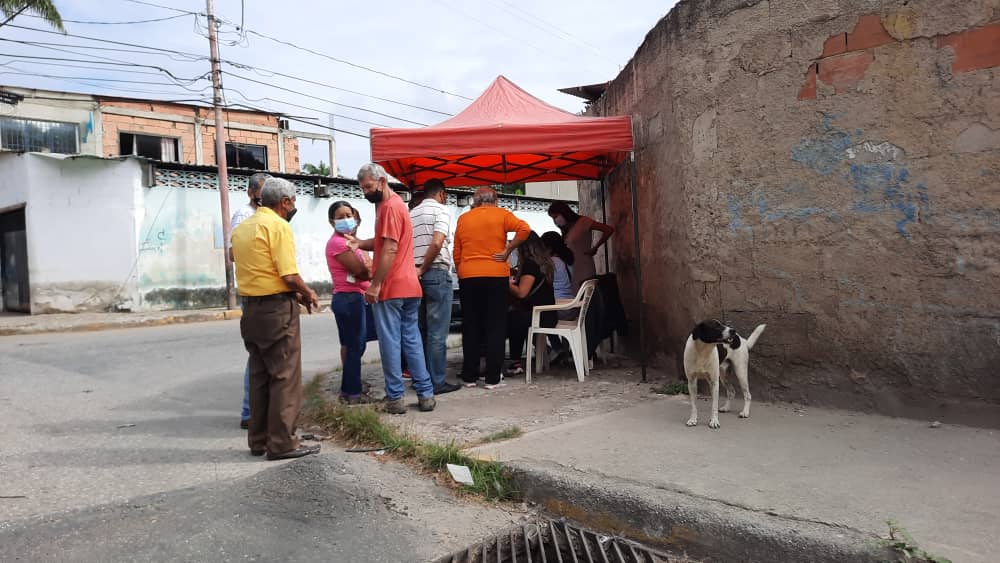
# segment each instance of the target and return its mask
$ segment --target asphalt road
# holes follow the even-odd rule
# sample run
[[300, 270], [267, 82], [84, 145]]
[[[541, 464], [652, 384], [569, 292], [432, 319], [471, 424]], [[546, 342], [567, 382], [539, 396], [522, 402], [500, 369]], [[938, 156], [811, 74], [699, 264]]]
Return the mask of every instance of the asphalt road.
[[[25, 497], [0, 499], [0, 521], [125, 500], [133, 497], [252, 475], [268, 464], [248, 455], [244, 432], [238, 428], [245, 354], [239, 335], [238, 321], [217, 322], [83, 333], [0, 337], [0, 497]], [[339, 367], [339, 345], [332, 313], [303, 316], [302, 327], [304, 377]]]
[[[238, 428], [244, 354], [238, 334], [238, 321], [218, 322], [84, 333], [0, 337], [0, 561], [421, 561], [425, 561], [466, 546], [520, 518], [503, 510], [461, 500], [404, 465], [382, 462], [372, 455], [346, 453], [328, 442], [320, 456], [271, 463], [248, 455], [244, 432]], [[339, 367], [339, 350], [334, 319], [328, 311], [302, 320], [304, 377]]]

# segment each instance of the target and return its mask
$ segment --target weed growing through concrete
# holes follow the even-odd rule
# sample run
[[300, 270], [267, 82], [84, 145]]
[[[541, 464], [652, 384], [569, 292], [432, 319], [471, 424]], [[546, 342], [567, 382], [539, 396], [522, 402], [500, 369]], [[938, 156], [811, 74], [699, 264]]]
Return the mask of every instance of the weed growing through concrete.
[[[323, 375], [317, 375], [305, 387], [305, 403], [303, 414], [306, 419], [322, 428], [331, 435], [360, 444], [382, 448], [398, 459], [416, 462], [423, 468], [437, 472], [443, 471], [448, 463], [468, 466], [476, 484], [461, 489], [489, 500], [508, 501], [519, 500], [520, 496], [508, 474], [498, 462], [480, 460], [470, 457], [453, 441], [443, 444], [422, 441], [383, 421], [381, 415], [372, 407], [351, 407], [333, 403], [323, 396], [321, 388]], [[516, 431], [516, 435], [522, 433], [518, 427], [503, 432]]]
[[484, 437], [480, 440], [480, 443], [491, 443], [520, 437], [524, 432], [519, 426], [512, 426], [505, 429], [491, 434]]
[[652, 388], [653, 393], [670, 395], [687, 394], [688, 392], [686, 381], [676, 381], [674, 382], [666, 383], [661, 386]]
[[886, 522], [889, 527], [889, 539], [884, 540], [884, 545], [890, 549], [897, 558], [893, 563], [952, 563], [949, 559], [928, 553], [919, 547], [908, 531], [892, 520]]

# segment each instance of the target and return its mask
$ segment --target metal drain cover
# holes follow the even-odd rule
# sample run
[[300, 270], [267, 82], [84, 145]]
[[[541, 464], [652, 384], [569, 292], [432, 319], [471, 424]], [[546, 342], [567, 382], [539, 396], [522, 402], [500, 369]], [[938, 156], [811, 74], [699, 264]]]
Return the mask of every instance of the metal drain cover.
[[626, 539], [587, 530], [570, 525], [564, 520], [539, 519], [513, 528], [453, 554], [438, 559], [433, 563], [678, 563], [688, 560], [656, 551]]

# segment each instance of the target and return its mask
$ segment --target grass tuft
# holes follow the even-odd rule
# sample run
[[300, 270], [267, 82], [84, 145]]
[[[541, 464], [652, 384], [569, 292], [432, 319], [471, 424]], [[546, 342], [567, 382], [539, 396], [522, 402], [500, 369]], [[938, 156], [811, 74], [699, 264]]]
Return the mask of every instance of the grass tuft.
[[[447, 464], [464, 465], [470, 469], [475, 485], [461, 487], [466, 491], [483, 497], [489, 500], [506, 501], [520, 500], [520, 494], [515, 489], [509, 474], [498, 462], [479, 460], [466, 455], [454, 441], [443, 444], [422, 441], [392, 425], [384, 422], [379, 412], [372, 407], [349, 407], [331, 402], [322, 395], [322, 382], [324, 375], [320, 373], [304, 386], [305, 400], [303, 414], [308, 421], [321, 427], [327, 433], [361, 445], [385, 448], [393, 456], [399, 459], [416, 461], [423, 468], [437, 472], [443, 471]], [[496, 440], [519, 436], [522, 432], [520, 428], [512, 427], [489, 437], [500, 436]]]
[[950, 559], [928, 553], [919, 547], [909, 532], [893, 520], [888, 520], [887, 524], [889, 528], [889, 538], [883, 541], [884, 545], [890, 549], [896, 558], [892, 563], [951, 563]]
[[486, 436], [480, 440], [480, 443], [491, 443], [520, 437], [524, 432], [519, 426], [513, 426]]

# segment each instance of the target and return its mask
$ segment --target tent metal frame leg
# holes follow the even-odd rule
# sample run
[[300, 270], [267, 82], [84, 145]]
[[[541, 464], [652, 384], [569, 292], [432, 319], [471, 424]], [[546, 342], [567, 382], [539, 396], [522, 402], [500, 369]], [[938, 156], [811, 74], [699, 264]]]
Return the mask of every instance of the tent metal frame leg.
[[642, 297], [643, 291], [640, 236], [639, 213], [636, 182], [636, 166], [634, 150], [629, 154], [629, 176], [632, 210], [634, 245], [635, 260], [634, 265], [636, 273], [636, 299], [638, 314], [640, 348], [639, 352], [641, 373], [641, 380], [644, 384], [647, 380], [647, 366], [645, 332], [645, 311]]

